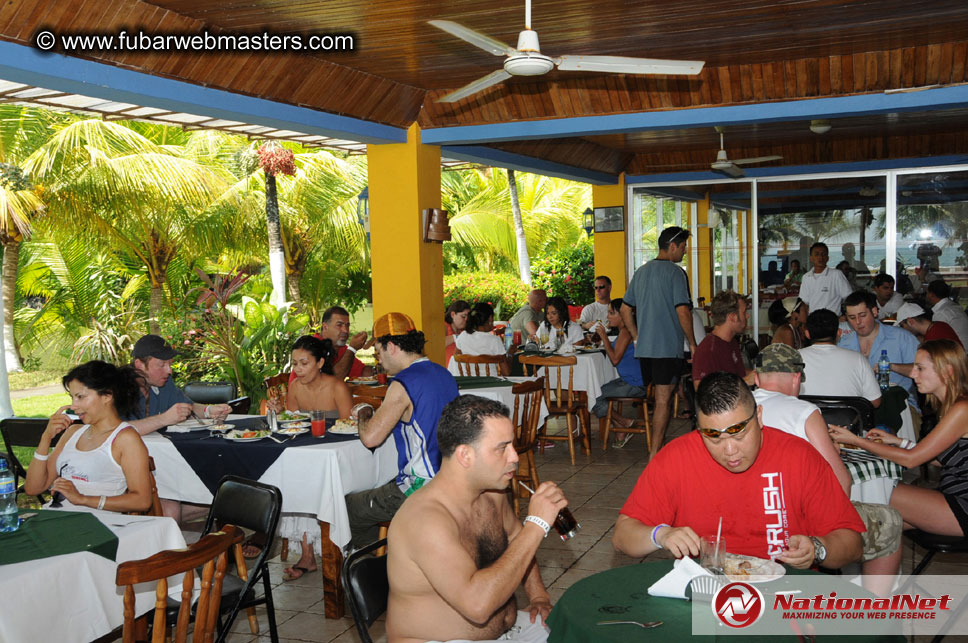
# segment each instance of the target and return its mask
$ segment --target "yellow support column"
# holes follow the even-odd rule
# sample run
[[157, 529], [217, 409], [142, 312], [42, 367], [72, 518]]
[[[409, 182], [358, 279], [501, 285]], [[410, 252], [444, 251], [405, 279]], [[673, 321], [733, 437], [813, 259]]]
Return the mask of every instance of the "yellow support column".
[[440, 163], [440, 147], [421, 144], [419, 127], [415, 124], [409, 128], [407, 143], [397, 144], [367, 145], [370, 216], [372, 283], [374, 319], [388, 312], [402, 312], [410, 315], [427, 339], [425, 354], [436, 363], [444, 364], [444, 348], [442, 244], [423, 241], [422, 210], [441, 207]]
[[[624, 231], [618, 232], [597, 232], [593, 235], [595, 274], [608, 276], [613, 284], [611, 295], [615, 298], [624, 296], [628, 279], [626, 272], [626, 236], [629, 225], [629, 214], [626, 208]], [[626, 190], [624, 172], [620, 177], [617, 185], [592, 186], [593, 208], [602, 207], [626, 206]]]
[[711, 229], [707, 227], [708, 222], [709, 198], [707, 193], [706, 198], [697, 202], [697, 228], [691, 242], [697, 247], [698, 265], [697, 271], [699, 283], [693, 285], [694, 297], [704, 297], [708, 305], [712, 298], [713, 240]]

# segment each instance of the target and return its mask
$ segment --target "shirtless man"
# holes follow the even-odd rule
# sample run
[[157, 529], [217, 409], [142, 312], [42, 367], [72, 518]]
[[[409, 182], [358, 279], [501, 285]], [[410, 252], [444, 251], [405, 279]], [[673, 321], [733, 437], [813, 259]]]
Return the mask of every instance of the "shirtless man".
[[[390, 643], [414, 643], [432, 640], [493, 640], [508, 631], [511, 640], [538, 642], [546, 640], [547, 632], [542, 623], [551, 610], [551, 602], [538, 571], [535, 554], [559, 510], [568, 504], [561, 490], [553, 483], [543, 482], [529, 502], [529, 517], [521, 524], [507, 499], [507, 487], [519, 463], [513, 443], [514, 429], [504, 404], [476, 396], [462, 395], [445, 407], [438, 424], [438, 440], [443, 461], [437, 476], [405, 501], [391, 523], [388, 536], [388, 572], [390, 588], [386, 630]], [[527, 611], [517, 612], [513, 593], [522, 581], [531, 603]]]

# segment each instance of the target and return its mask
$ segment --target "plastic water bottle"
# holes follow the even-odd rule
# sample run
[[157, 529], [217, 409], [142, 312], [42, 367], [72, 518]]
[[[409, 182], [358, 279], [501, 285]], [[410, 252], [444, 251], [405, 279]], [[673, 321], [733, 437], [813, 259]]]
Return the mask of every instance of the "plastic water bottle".
[[15, 479], [12, 473], [8, 468], [6, 459], [0, 456], [0, 532], [11, 532], [16, 531], [19, 527], [19, 522], [18, 511], [16, 501], [16, 484]]
[[506, 325], [504, 332], [504, 343], [506, 351], [509, 351], [513, 343], [513, 338], [514, 334], [512, 329], [510, 325]]
[[887, 350], [882, 350], [880, 358], [877, 364], [877, 372], [878, 382], [881, 390], [884, 390], [890, 387], [890, 378], [891, 370], [890, 365], [891, 363], [887, 355]]

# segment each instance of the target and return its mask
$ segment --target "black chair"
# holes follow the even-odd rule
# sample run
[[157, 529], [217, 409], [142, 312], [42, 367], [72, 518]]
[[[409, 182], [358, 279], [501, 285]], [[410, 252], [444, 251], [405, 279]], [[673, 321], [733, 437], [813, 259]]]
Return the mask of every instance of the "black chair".
[[[26, 477], [26, 470], [15, 454], [13, 447], [37, 448], [49, 420], [45, 418], [30, 418], [12, 417], [0, 420], [0, 430], [5, 446], [8, 465], [14, 475], [18, 493], [23, 492], [23, 481]], [[35, 497], [43, 504], [48, 501], [47, 494], [42, 494]], [[52, 442], [51, 449], [55, 446], [60, 436], [59, 433]]]
[[[223, 585], [218, 634], [215, 641], [220, 643], [224, 642], [235, 619], [242, 610], [261, 605], [266, 606], [271, 639], [272, 643], [279, 643], [267, 560], [275, 538], [281, 510], [282, 498], [280, 490], [276, 487], [236, 476], [224, 476], [220, 481], [203, 530], [203, 534], [215, 532], [224, 525], [229, 524], [264, 534], [265, 542], [250, 571], [246, 570], [240, 544], [236, 548], [235, 557], [238, 576], [226, 575]], [[178, 602], [169, 598], [169, 619], [177, 615]], [[260, 597], [255, 596], [255, 586], [261, 579], [265, 593]], [[254, 615], [250, 615], [250, 624], [255, 624]]]
[[870, 401], [862, 397], [844, 396], [832, 396], [802, 395], [799, 399], [810, 402], [818, 406], [826, 423], [844, 426], [857, 435], [863, 436], [867, 430], [875, 427], [874, 408]]
[[377, 618], [387, 610], [389, 587], [386, 555], [372, 555], [374, 551], [386, 546], [388, 540], [384, 538], [352, 553], [345, 561], [342, 568], [341, 579], [361, 641], [365, 643], [372, 643], [368, 629]]
[[928, 551], [912, 572], [912, 576], [916, 576], [922, 573], [937, 553], [947, 554], [952, 553], [968, 553], [968, 538], [955, 536], [945, 536], [934, 534], [917, 529], [904, 532], [911, 540], [917, 545]]
[[237, 397], [237, 388], [235, 384], [227, 381], [215, 382], [207, 382], [195, 381], [186, 384], [183, 390], [184, 394], [194, 402], [200, 404], [224, 404]]

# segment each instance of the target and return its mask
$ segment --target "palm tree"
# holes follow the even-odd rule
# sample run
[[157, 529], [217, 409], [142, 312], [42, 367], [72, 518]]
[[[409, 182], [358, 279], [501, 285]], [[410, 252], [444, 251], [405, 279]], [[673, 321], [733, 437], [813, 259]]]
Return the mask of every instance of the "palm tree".
[[531, 272], [530, 261], [522, 219], [515, 174], [514, 169], [508, 169], [507, 174], [512, 210], [518, 258], [518, 264], [521, 281], [530, 286], [531, 284]]
[[36, 177], [47, 182], [46, 194], [53, 223], [64, 230], [85, 231], [136, 258], [146, 269], [151, 288], [149, 310], [151, 332], [159, 332], [158, 320], [164, 306], [168, 267], [178, 253], [216, 248], [224, 238], [225, 223], [220, 212], [207, 209], [231, 178], [228, 171], [212, 165], [205, 165], [179, 155], [179, 146], [160, 146], [125, 124], [90, 119], [71, 123], [58, 131], [26, 160], [25, 167]]

